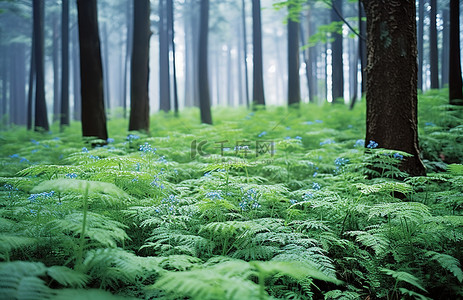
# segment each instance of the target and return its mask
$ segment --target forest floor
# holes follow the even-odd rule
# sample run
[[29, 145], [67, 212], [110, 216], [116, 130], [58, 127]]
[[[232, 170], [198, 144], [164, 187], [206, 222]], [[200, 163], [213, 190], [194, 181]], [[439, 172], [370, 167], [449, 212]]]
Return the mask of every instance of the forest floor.
[[55, 125], [53, 133], [33, 133], [21, 128], [11, 128], [0, 133], [0, 299], [381, 299], [454, 299], [463, 297], [461, 261], [463, 256], [463, 109], [447, 106], [446, 91], [432, 91], [420, 96], [419, 113], [420, 146], [428, 175], [421, 177], [409, 177], [397, 168], [407, 153], [383, 149], [374, 141], [365, 141], [365, 108], [362, 102], [352, 111], [341, 105], [304, 105], [298, 110], [272, 106], [262, 111], [250, 112], [242, 108], [217, 108], [213, 110], [214, 126], [199, 124], [198, 110], [190, 109], [176, 117], [172, 114], [159, 113], [152, 116], [150, 136], [127, 131], [127, 121], [114, 117], [107, 123], [110, 137], [106, 146], [94, 148], [80, 137], [80, 123], [74, 123], [61, 134]]

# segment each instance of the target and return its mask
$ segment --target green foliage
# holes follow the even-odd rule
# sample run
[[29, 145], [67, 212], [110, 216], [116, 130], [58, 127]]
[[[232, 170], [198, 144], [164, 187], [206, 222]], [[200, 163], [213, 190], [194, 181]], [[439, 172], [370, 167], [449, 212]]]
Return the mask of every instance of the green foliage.
[[[197, 124], [197, 110], [186, 110], [179, 119], [167, 114], [156, 114], [151, 130], [153, 136], [125, 133], [126, 122], [116, 119], [110, 121], [110, 134], [115, 138], [107, 146], [92, 148], [81, 139], [79, 123], [73, 124], [62, 133], [43, 135], [18, 128], [0, 132], [0, 261], [0, 298], [49, 299], [76, 298], [118, 299], [122, 297], [152, 299], [344, 299], [457, 298], [462, 296], [463, 192], [461, 126], [460, 110], [449, 111], [443, 100], [444, 92], [433, 91], [420, 97], [420, 143], [429, 175], [411, 178], [400, 170], [400, 163], [408, 154], [393, 150], [364, 148], [364, 107], [362, 103], [351, 112], [342, 107], [302, 105], [298, 111], [272, 107], [251, 113], [241, 109], [217, 109], [215, 127]], [[207, 141], [205, 148], [206, 156], [192, 155], [192, 144]], [[259, 148], [260, 143], [270, 142], [267, 147]]]

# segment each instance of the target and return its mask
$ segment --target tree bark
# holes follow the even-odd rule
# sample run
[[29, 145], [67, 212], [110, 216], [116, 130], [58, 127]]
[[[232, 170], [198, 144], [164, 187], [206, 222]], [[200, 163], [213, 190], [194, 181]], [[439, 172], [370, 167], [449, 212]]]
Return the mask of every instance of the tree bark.
[[52, 12], [52, 54], [53, 76], [53, 123], [59, 121], [60, 117], [60, 83], [59, 53], [59, 18], [57, 12]]
[[174, 109], [175, 115], [178, 115], [179, 111], [178, 87], [177, 83], [177, 79], [176, 56], [175, 38], [174, 21], [174, 5], [173, 0], [167, 0], [168, 22], [169, 33], [171, 50], [172, 50], [172, 72], [173, 90], [174, 96], [173, 94]]
[[[367, 55], [366, 42], [363, 38], [359, 38], [359, 43], [358, 48], [360, 61], [361, 71], [361, 93], [362, 97], [365, 94], [366, 90], [366, 81], [367, 81], [365, 69], [367, 64]], [[365, 39], [367, 35], [366, 28], [366, 22], [362, 19], [365, 17], [365, 13], [363, 5], [361, 1], [358, 2], [359, 18], [359, 32], [361, 37], [365, 37]]]
[[124, 64], [123, 78], [122, 97], [123, 115], [124, 119], [127, 118], [127, 75], [129, 71], [129, 67], [130, 59], [132, 54], [133, 34], [133, 18], [132, 14], [133, 10], [131, 6], [133, 0], [127, 0], [127, 8], [126, 15], [127, 29], [126, 46], [126, 50]]
[[201, 0], [200, 15], [199, 51], [198, 64], [198, 83], [200, 107], [201, 123], [212, 124], [211, 108], [210, 103], [210, 95], [208, 77], [208, 43], [209, 21], [209, 0]]
[[106, 141], [108, 137], [106, 125], [106, 119], [104, 103], [103, 80], [102, 66], [97, 14], [97, 5], [96, 0], [77, 0], [79, 33], [80, 55], [81, 85], [82, 107], [82, 133], [84, 137], [96, 137]]
[[[343, 98], [344, 93], [343, 72], [343, 39], [342, 34], [336, 32], [332, 34], [334, 39], [331, 46], [332, 54], [332, 103], [336, 103], [338, 98]], [[333, 7], [331, 13], [331, 18], [332, 22], [340, 22], [341, 20], [336, 10], [342, 15], [342, 0], [333, 0], [332, 3]]]
[[250, 106], [249, 91], [248, 66], [247, 65], [247, 34], [246, 15], [246, 11], [245, 0], [242, 0], [242, 19], [243, 49], [244, 59], [243, 64], [244, 62], [245, 86], [245, 93], [246, 105], [249, 109]]
[[61, 32], [62, 42], [62, 59], [61, 98], [60, 125], [61, 127], [70, 125], [69, 110], [69, 0], [62, 0], [62, 19], [61, 26], [62, 34]]
[[167, 112], [171, 110], [170, 82], [169, 61], [169, 50], [168, 27], [167, 9], [166, 0], [159, 0], [159, 50], [159, 57], [160, 79], [159, 83], [160, 95], [160, 110]]
[[299, 23], [288, 18], [287, 29], [287, 43], [288, 75], [288, 105], [298, 105], [301, 100], [300, 86], [299, 67], [300, 67], [299, 62]]
[[442, 40], [441, 63], [441, 85], [443, 86], [448, 85], [449, 81], [449, 46], [450, 48], [449, 41], [449, 25], [450, 27], [449, 20], [450, 16], [449, 15], [449, 9], [447, 5], [446, 7], [442, 9], [442, 20], [443, 24], [442, 35]]
[[457, 105], [463, 105], [463, 87], [461, 69], [460, 46], [459, 14], [459, 0], [450, 0], [450, 28], [449, 67], [449, 100], [450, 104]]
[[[36, 68], [35, 55], [35, 38], [33, 34], [32, 38], [31, 53], [31, 59], [29, 73], [29, 81], [27, 105], [27, 129], [30, 130], [32, 129], [33, 117], [32, 118], [33, 108], [33, 96], [35, 92], [36, 75], [36, 71], [35, 66]], [[4, 100], [6, 105], [6, 77], [4, 80], [4, 89], [3, 91], [5, 95]], [[6, 59], [5, 61], [5, 69], [6, 67]]]
[[437, 0], [430, 0], [431, 7], [430, 14], [430, 62], [431, 84], [431, 89], [439, 89], [439, 81], [438, 58], [437, 32], [436, 20], [437, 16]]
[[81, 97], [80, 64], [80, 59], [78, 35], [78, 30], [76, 25], [71, 31], [72, 33], [72, 63], [73, 85], [73, 102], [74, 106], [72, 115], [74, 120], [79, 121], [81, 120], [81, 114], [82, 110], [81, 105], [82, 104]]
[[417, 30], [418, 56], [418, 73], [417, 88], [421, 90], [423, 90], [423, 80], [424, 50], [424, 45], [423, 41], [424, 31], [424, 1], [426, 0], [418, 0], [419, 4], [418, 5], [418, 26]]
[[262, 45], [261, 22], [261, 15], [260, 0], [252, 0], [253, 31], [253, 105], [265, 105], [265, 101], [263, 81], [263, 73], [262, 50]]
[[412, 154], [411, 158], [404, 159], [400, 167], [404, 171], [413, 176], [425, 175], [425, 168], [419, 156], [417, 121], [417, 92], [416, 31], [415, 0], [407, 0], [371, 1], [363, 0], [366, 12], [368, 37], [367, 42], [368, 55], [367, 76], [367, 113], [366, 144], [372, 139], [382, 148], [400, 150]]
[[36, 80], [35, 111], [34, 128], [37, 132], [43, 130], [48, 131], [49, 127], [45, 95], [44, 70], [44, 0], [35, 0], [33, 3], [33, 18], [34, 24], [33, 31], [35, 42], [34, 51], [35, 49], [36, 71]]
[[129, 126], [129, 131], [135, 130], [140, 131], [149, 132], [149, 98], [148, 94], [149, 72], [149, 44], [151, 32], [150, 27], [150, 0], [138, 0], [134, 2], [133, 47], [131, 65], [131, 106]]

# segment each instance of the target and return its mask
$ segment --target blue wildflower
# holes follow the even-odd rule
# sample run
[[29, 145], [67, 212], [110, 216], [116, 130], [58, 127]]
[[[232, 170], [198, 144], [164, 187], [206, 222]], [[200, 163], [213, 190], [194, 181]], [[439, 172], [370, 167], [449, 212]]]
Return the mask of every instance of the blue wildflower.
[[378, 147], [378, 143], [374, 142], [376, 141], [370, 140], [368, 146], [367, 144], [367, 148], [374, 149]]
[[303, 201], [307, 201], [312, 198], [314, 197], [312, 196], [314, 196], [312, 192], [308, 192], [306, 193], [302, 196], [303, 200]]
[[206, 194], [206, 197], [210, 199], [211, 200], [218, 200], [223, 199], [220, 192], [216, 191], [211, 191]]
[[314, 190], [320, 190], [321, 188], [320, 184], [315, 182], [314, 181], [312, 188]]
[[403, 160], [403, 155], [402, 155], [398, 153], [394, 153], [393, 157], [400, 160]]
[[23, 158], [20, 159], [20, 163], [26, 162], [30, 162], [29, 161], [28, 159], [23, 157]]
[[334, 144], [335, 142], [334, 140], [330, 139], [326, 139], [325, 141], [321, 142], [320, 141], [320, 146], [322, 146], [326, 144]]
[[358, 139], [354, 145], [354, 147], [364, 147], [365, 141], [361, 139]]
[[316, 177], [318, 174], [318, 172], [314, 172], [313, 177]]
[[261, 137], [267, 134], [267, 133], [268, 132], [264, 131], [262, 132], [257, 136], [260, 137]]
[[348, 162], [349, 164], [349, 159], [341, 157], [340, 158], [336, 158], [335, 161], [335, 165], [340, 166], [345, 166]]
[[300, 140], [302, 140], [302, 137], [298, 136], [296, 136], [295, 139]]
[[74, 179], [78, 177], [79, 176], [75, 173], [69, 173], [64, 176], [70, 179]]
[[290, 202], [292, 205], [297, 203], [298, 201], [295, 199], [291, 199]]
[[134, 183], [139, 181], [138, 178], [133, 178], [132, 181]]
[[85, 147], [82, 148], [82, 153], [89, 153], [88, 149]]
[[113, 143], [115, 140], [112, 138], [107, 138], [107, 143]]
[[323, 123], [323, 121], [321, 120], [315, 120], [316, 123]]
[[307, 121], [306, 123], [305, 121], [305, 124], [310, 125], [315, 124], [311, 121]]
[[425, 126], [428, 126], [433, 127], [437, 125], [432, 122], [427, 122], [426, 121]]
[[17, 154], [13, 154], [8, 157], [12, 158], [19, 158], [19, 155]]

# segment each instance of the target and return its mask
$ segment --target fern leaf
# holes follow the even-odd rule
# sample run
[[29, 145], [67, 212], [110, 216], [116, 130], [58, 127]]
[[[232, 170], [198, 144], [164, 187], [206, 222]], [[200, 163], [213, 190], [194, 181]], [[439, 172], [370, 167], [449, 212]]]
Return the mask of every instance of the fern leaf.
[[356, 241], [364, 245], [364, 246], [372, 248], [375, 251], [376, 255], [380, 255], [384, 254], [389, 246], [389, 242], [388, 238], [379, 232], [369, 231], [349, 231], [348, 234], [356, 237]]
[[135, 299], [135, 298], [119, 296], [118, 295], [114, 295], [109, 292], [99, 289], [63, 289], [57, 291], [56, 294], [49, 300], [70, 300], [68, 299], [77, 300], [89, 300], [93, 299], [104, 300], [124, 300]]
[[84, 287], [87, 282], [88, 282], [89, 278], [87, 275], [81, 273], [64, 266], [52, 266], [47, 269], [47, 274], [62, 285], [66, 286], [79, 287]]
[[450, 255], [439, 253], [433, 251], [429, 251], [425, 253], [425, 256], [429, 257], [434, 260], [438, 262], [442, 267], [443, 268], [452, 273], [458, 280], [461, 284], [463, 281], [463, 272], [460, 267], [460, 263], [459, 260]]
[[377, 216], [382, 216], [380, 217], [389, 216], [409, 219], [410, 221], [419, 222], [426, 218], [431, 216], [429, 207], [424, 204], [416, 202], [397, 202], [395, 203], [385, 203], [377, 204], [371, 207], [369, 211], [369, 218]]
[[382, 268], [381, 271], [391, 276], [396, 279], [396, 281], [400, 282], [401, 281], [408, 283], [421, 290], [425, 292], [427, 292], [425, 288], [422, 285], [419, 279], [413, 275], [409, 273], [402, 271], [396, 271], [384, 268]]

